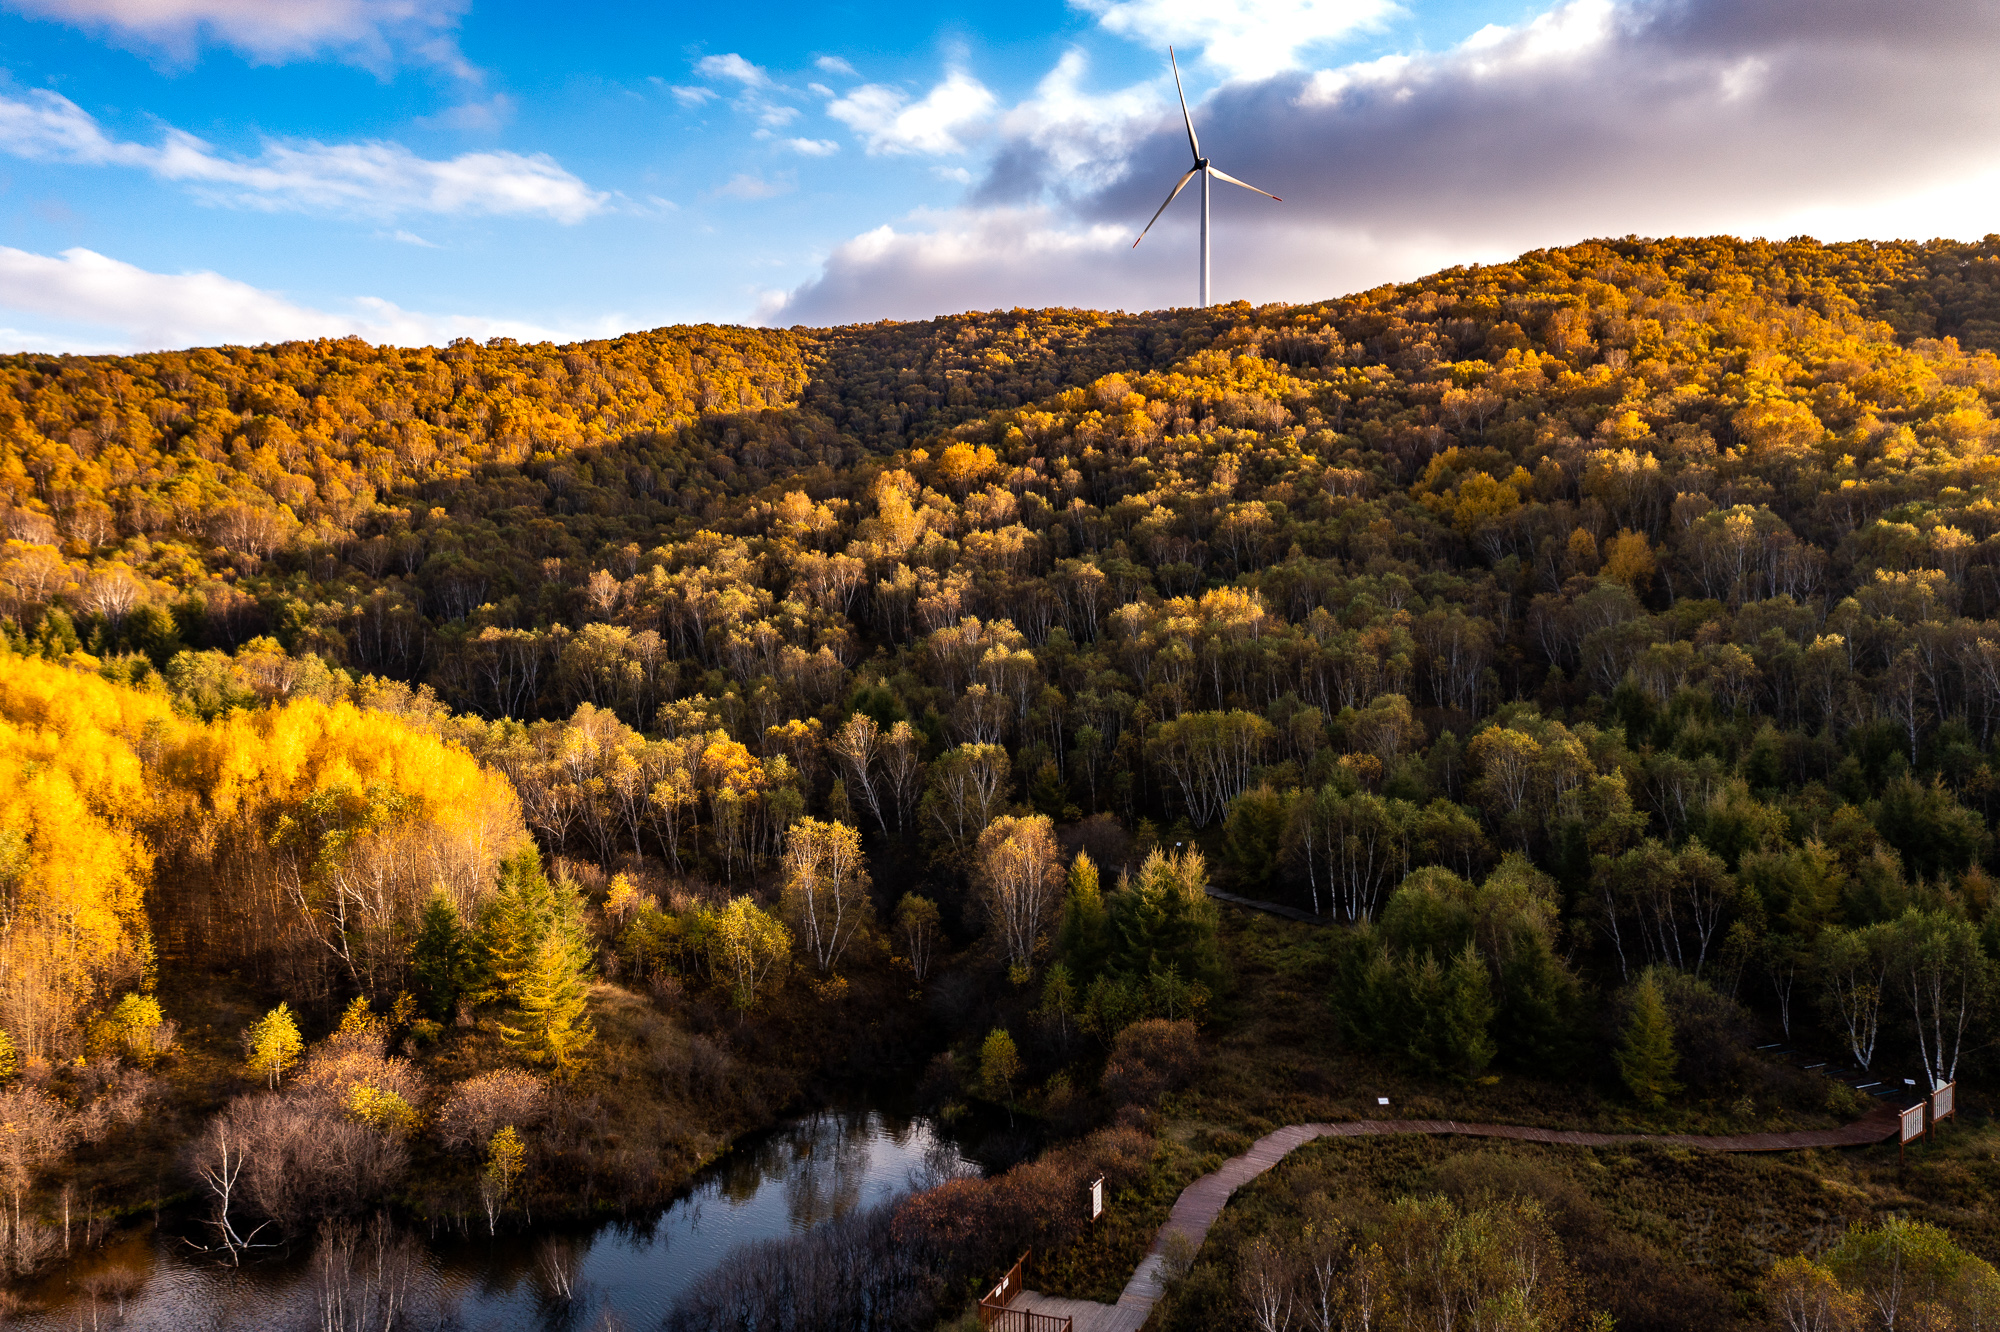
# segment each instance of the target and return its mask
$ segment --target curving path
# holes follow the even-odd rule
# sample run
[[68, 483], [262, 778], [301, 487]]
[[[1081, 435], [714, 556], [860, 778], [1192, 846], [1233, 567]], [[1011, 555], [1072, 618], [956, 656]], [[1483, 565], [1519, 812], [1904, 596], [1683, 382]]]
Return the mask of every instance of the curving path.
[[1858, 1121], [1837, 1129], [1719, 1136], [1599, 1133], [1433, 1120], [1374, 1120], [1290, 1125], [1267, 1134], [1244, 1153], [1186, 1187], [1115, 1305], [1052, 1297], [1024, 1290], [1011, 1308], [1071, 1318], [1073, 1332], [1139, 1332], [1159, 1298], [1163, 1247], [1168, 1235], [1181, 1234], [1197, 1250], [1234, 1191], [1274, 1166], [1295, 1149], [1316, 1138], [1422, 1134], [1496, 1138], [1561, 1145], [1593, 1147], [1649, 1142], [1723, 1152], [1768, 1152], [1872, 1145], [1897, 1135], [1898, 1108], [1885, 1101]]

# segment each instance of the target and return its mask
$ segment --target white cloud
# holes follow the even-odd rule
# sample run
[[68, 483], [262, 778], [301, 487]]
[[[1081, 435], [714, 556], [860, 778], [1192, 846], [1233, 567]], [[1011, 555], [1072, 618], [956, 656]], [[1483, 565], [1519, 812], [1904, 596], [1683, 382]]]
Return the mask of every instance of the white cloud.
[[954, 154], [966, 150], [958, 135], [986, 120], [997, 106], [993, 93], [963, 71], [954, 69], [921, 100], [912, 104], [902, 90], [879, 84], [864, 85], [828, 105], [827, 113], [863, 136], [870, 153]]
[[1083, 52], [1073, 49], [1062, 54], [1054, 68], [1040, 81], [1031, 97], [997, 117], [996, 130], [1004, 146], [989, 168], [981, 194], [982, 202], [1010, 203], [1033, 199], [1050, 187], [1071, 197], [1102, 188], [1124, 174], [1124, 159], [1130, 148], [1171, 115], [1178, 122], [1178, 110], [1161, 98], [1159, 86], [1150, 83], [1104, 93], [1093, 93], [1084, 88], [1089, 63]]
[[696, 63], [696, 71], [704, 77], [731, 79], [753, 89], [769, 86], [771, 82], [765, 69], [750, 62], [739, 54], [729, 53], [705, 57]]
[[205, 42], [230, 47], [260, 63], [276, 63], [328, 54], [378, 70], [394, 64], [398, 56], [472, 75], [450, 36], [470, 0], [4, 0], [15, 11], [121, 37], [187, 59]]
[[419, 235], [405, 230], [398, 229], [391, 233], [391, 238], [400, 243], [425, 248], [436, 249], [441, 247]]
[[817, 140], [806, 138], [794, 138], [785, 141], [785, 146], [796, 152], [806, 156], [823, 157], [834, 155], [839, 151], [839, 144], [832, 140]]
[[[772, 80], [765, 68], [752, 63], [738, 53], [702, 57], [695, 65], [696, 72], [707, 78], [729, 80], [741, 85], [741, 91], [731, 103], [737, 111], [755, 120], [760, 129], [756, 137], [769, 138], [772, 131], [784, 128], [801, 115], [796, 107], [773, 100], [774, 96], [797, 95], [795, 91]], [[675, 88], [685, 105], [697, 106], [717, 94], [707, 89]]]
[[445, 129], [466, 132], [495, 132], [512, 120], [517, 105], [514, 99], [504, 94], [496, 94], [490, 98], [456, 105], [431, 116], [417, 118], [414, 123], [420, 127]]
[[1201, 50], [1201, 60], [1231, 78], [1259, 78], [1299, 66], [1304, 50], [1343, 39], [1377, 26], [1400, 9], [1394, 0], [1073, 0], [1077, 7], [1095, 15], [1106, 30], [1153, 45], [1168, 43]]
[[1048, 208], [1014, 209], [1001, 208], [918, 214], [911, 230], [884, 225], [840, 245], [827, 260], [823, 274], [778, 305], [759, 309], [765, 323], [836, 323], [862, 318], [922, 318], [963, 310], [1016, 306], [1113, 306], [1123, 304], [1122, 278], [1111, 263], [1127, 240], [1119, 227], [1081, 225]]
[[[2000, 52], [2000, 9], [1986, 0], [1921, 0], [1891, 9], [1864, 0], [1574, 0], [1513, 26], [1488, 28], [1453, 50], [1229, 83], [1194, 108], [1204, 147], [1224, 170], [1285, 196], [1283, 206], [1225, 187], [1214, 197], [1216, 299], [1314, 300], [1462, 262], [1489, 261], [1597, 235], [1816, 234], [1828, 239], [1983, 235], [2000, 229], [2000, 88], [1987, 75]], [[995, 117], [983, 180], [959, 212], [914, 217], [842, 245], [772, 319], [832, 322], [1038, 302], [1147, 308], [1192, 300], [1197, 206], [1179, 200], [1137, 253], [1129, 242], [1181, 172], [1188, 152], [1177, 109], [1145, 101], [1139, 90], [1099, 96], [1082, 91], [1081, 64], [1067, 56], [1027, 103]]]
[[547, 156], [497, 152], [468, 153], [443, 161], [422, 158], [397, 143], [381, 142], [339, 144], [267, 142], [257, 159], [227, 157], [191, 134], [169, 128], [158, 147], [111, 139], [88, 113], [54, 92], [32, 89], [24, 100], [0, 95], [0, 152], [29, 160], [140, 168], [161, 179], [189, 185], [201, 196], [219, 203], [272, 210], [339, 211], [380, 217], [413, 212], [444, 214], [537, 215], [572, 224], [603, 210], [609, 201]]
[[796, 188], [795, 183], [787, 177], [768, 179], [754, 173], [740, 173], [712, 192], [716, 196], [747, 200], [761, 200], [787, 193]]
[[818, 68], [829, 73], [853, 77], [858, 76], [858, 71], [846, 60], [836, 56], [819, 56], [814, 63]]
[[27, 351], [132, 351], [221, 343], [245, 344], [350, 334], [397, 345], [437, 345], [456, 337], [510, 336], [527, 342], [611, 334], [625, 321], [612, 316], [589, 328], [553, 329], [525, 322], [463, 315], [435, 315], [405, 310], [379, 297], [357, 298], [350, 314], [321, 310], [213, 272], [159, 274], [77, 247], [52, 257], [0, 246], [0, 316], [10, 325], [0, 332], [0, 346]]

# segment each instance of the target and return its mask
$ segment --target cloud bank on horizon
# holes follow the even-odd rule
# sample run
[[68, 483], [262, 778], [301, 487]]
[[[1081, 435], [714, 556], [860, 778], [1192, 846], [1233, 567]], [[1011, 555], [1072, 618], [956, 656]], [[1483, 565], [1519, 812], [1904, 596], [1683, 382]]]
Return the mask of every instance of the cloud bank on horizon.
[[[1464, 262], [1505, 260], [1527, 250], [1605, 235], [1743, 234], [1873, 238], [1977, 237], [2000, 229], [2000, 87], [1984, 74], [2000, 49], [2000, 8], [1957, 0], [1891, 9], [1859, 0], [1570, 0], [1515, 26], [1488, 25], [1449, 51], [1316, 69], [1241, 67], [1194, 111], [1198, 133], [1220, 166], [1284, 196], [1282, 208], [1227, 189], [1216, 194], [1213, 245], [1218, 294], [1260, 301], [1318, 299]], [[1172, 106], [1127, 104], [1088, 120], [1054, 114], [1064, 98], [1045, 87], [1043, 97], [999, 114], [985, 171], [961, 207], [884, 224], [837, 247], [818, 275], [770, 305], [767, 319], [814, 324], [1002, 306], [1066, 305], [1137, 308], [1192, 299], [1198, 205], [1185, 193], [1133, 259], [1130, 238], [1186, 165], [1186, 140]]]
[[2000, 8], [1970, 0], [1565, 0], [1522, 12], [1499, 0], [1071, 0], [1064, 27], [1027, 31], [958, 34], [931, 51], [830, 50], [807, 20], [716, 30], [669, 64], [598, 41], [560, 81], [528, 82], [564, 60], [549, 30], [467, 0], [0, 0], [1, 22], [46, 43], [41, 80], [0, 70], [0, 151], [17, 177], [0, 188], [16, 209], [0, 238], [0, 349], [115, 350], [354, 333], [382, 342], [435, 342], [462, 335], [565, 339], [702, 318], [819, 325], [1022, 305], [1158, 308], [1194, 300], [1198, 200], [1185, 192], [1136, 251], [1130, 242], [1186, 165], [1187, 144], [1160, 46], [1178, 46], [1204, 147], [1223, 169], [1283, 196], [1282, 206], [1232, 188], [1215, 196], [1215, 298], [1305, 301], [1604, 234], [1975, 238], [2000, 228], [2000, 95], [1987, 73], [2000, 49]]

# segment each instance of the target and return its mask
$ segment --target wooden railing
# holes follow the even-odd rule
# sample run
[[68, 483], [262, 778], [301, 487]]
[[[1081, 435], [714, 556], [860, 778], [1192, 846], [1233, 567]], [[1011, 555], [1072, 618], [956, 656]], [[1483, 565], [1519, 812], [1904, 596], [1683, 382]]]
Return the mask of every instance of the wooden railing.
[[1072, 1320], [1069, 1316], [1047, 1314], [1009, 1307], [1024, 1289], [1024, 1270], [1029, 1255], [1025, 1253], [982, 1300], [978, 1307], [982, 1329], [1000, 1332], [1072, 1332]]
[[982, 1302], [981, 1309], [982, 1327], [997, 1332], [1071, 1332], [1072, 1320], [1069, 1316], [1047, 1314], [1026, 1310], [1007, 1308], [991, 1308]]

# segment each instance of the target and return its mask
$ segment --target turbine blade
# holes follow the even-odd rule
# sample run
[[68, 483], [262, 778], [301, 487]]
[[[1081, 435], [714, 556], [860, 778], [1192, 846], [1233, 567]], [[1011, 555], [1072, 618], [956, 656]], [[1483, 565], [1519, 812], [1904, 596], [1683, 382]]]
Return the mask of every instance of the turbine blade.
[[1177, 64], [1172, 47], [1170, 45], [1170, 64], [1173, 70], [1176, 87], [1193, 156], [1198, 161], [1201, 157], [1201, 152], [1178, 74]]
[[1165, 209], [1197, 173], [1195, 169], [1189, 169], [1181, 178], [1167, 198], [1149, 221], [1133, 244], [1135, 249], [1150, 228]]
[[1212, 166], [1208, 169], [1215, 178], [1263, 195], [1276, 201], [1283, 202], [1279, 197], [1226, 174], [1220, 170]]

